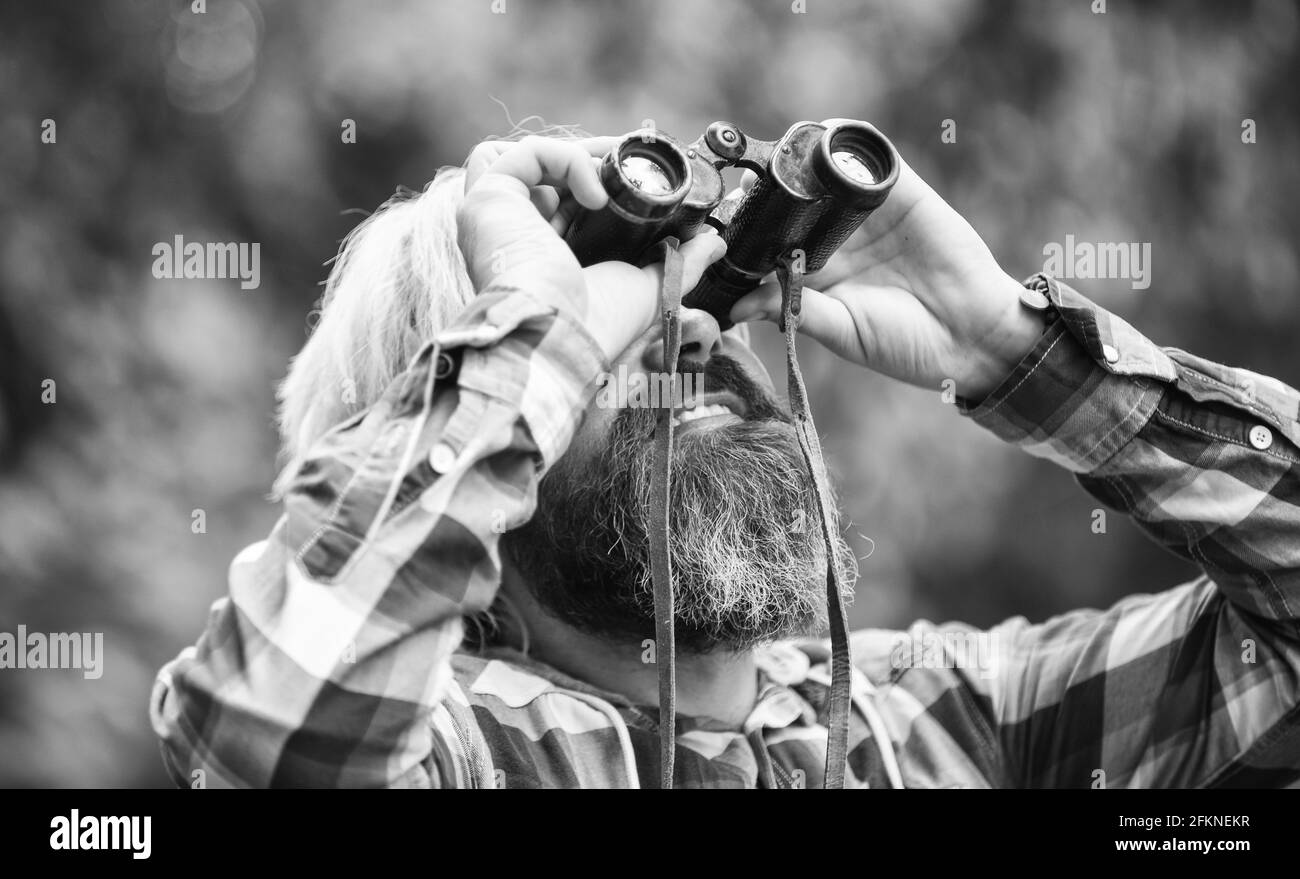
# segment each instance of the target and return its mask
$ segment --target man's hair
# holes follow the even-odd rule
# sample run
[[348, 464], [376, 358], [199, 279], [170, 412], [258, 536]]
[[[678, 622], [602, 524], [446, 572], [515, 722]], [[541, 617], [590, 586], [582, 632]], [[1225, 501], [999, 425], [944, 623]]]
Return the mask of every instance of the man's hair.
[[276, 494], [282, 494], [312, 445], [333, 426], [372, 404], [419, 350], [455, 318], [475, 295], [457, 241], [456, 212], [463, 198], [465, 171], [459, 167], [442, 168], [422, 192], [400, 192], [346, 235], [335, 257], [308, 341], [292, 361], [288, 374], [278, 389], [278, 422], [286, 465], [276, 484]]

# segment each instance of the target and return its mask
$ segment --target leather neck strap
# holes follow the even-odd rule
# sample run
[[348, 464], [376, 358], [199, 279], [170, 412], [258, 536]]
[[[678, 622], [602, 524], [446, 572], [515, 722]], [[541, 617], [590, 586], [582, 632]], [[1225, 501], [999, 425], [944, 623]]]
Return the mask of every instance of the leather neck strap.
[[816, 490], [818, 516], [826, 554], [826, 592], [831, 643], [831, 684], [827, 706], [828, 736], [825, 777], [825, 789], [843, 789], [847, 756], [848, 721], [851, 704], [850, 678], [852, 666], [847, 621], [835, 535], [832, 530], [836, 520], [820, 444], [808, 403], [806, 390], [796, 355], [796, 335], [800, 317], [803, 283], [799, 261], [786, 258], [778, 265], [777, 274], [782, 286], [782, 304], [781, 327], [785, 339], [789, 404], [794, 417], [799, 444]]
[[[664, 365], [669, 377], [668, 401], [661, 400], [655, 436], [653, 482], [650, 500], [650, 557], [654, 598], [656, 643], [655, 650], [659, 687], [660, 789], [672, 789], [676, 738], [675, 643], [670, 534], [671, 463], [674, 436], [673, 409], [681, 344], [680, 311], [682, 292], [682, 260], [676, 239], [669, 238], [662, 245], [664, 276], [661, 294], [661, 316], [664, 350]], [[846, 614], [833, 525], [833, 506], [821, 450], [796, 355], [796, 335], [801, 305], [802, 275], [797, 262], [787, 259], [777, 268], [783, 291], [781, 326], [786, 342], [788, 394], [801, 452], [815, 486], [822, 537], [826, 548], [826, 591], [831, 639], [831, 684], [827, 706], [828, 737], [825, 778], [826, 789], [842, 789], [847, 758], [848, 719], [851, 705], [850, 690], [851, 661]]]
[[671, 463], [674, 437], [673, 406], [677, 384], [677, 369], [681, 344], [680, 314], [683, 261], [676, 238], [668, 238], [662, 243], [664, 274], [661, 293], [661, 314], [663, 341], [663, 362], [669, 378], [667, 395], [661, 394], [655, 438], [652, 491], [650, 497], [650, 557], [652, 574], [656, 637], [654, 653], [658, 676], [660, 743], [660, 788], [666, 790], [673, 789], [676, 720], [674, 607], [670, 543]]

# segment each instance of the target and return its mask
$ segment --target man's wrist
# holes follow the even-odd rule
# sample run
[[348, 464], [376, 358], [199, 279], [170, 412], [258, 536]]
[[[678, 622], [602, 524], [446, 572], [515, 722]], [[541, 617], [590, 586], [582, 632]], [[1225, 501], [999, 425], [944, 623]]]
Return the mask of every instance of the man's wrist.
[[1004, 301], [1003, 318], [981, 342], [973, 375], [963, 386], [963, 396], [974, 401], [981, 400], [993, 391], [1034, 348], [1049, 323], [1046, 299], [1041, 307], [1037, 307], [1032, 299], [1033, 292], [1011, 276], [1004, 274], [998, 283], [997, 297]]

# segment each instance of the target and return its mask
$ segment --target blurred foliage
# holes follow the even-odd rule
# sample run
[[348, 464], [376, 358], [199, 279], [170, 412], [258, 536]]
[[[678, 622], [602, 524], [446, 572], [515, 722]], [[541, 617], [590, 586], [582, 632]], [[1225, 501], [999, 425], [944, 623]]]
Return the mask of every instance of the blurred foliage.
[[[1154, 283], [1142, 292], [1123, 281], [1079, 282], [1081, 289], [1161, 342], [1300, 383], [1296, 195], [1300, 195], [1297, 9], [1292, 3], [1109, 3], [1101, 16], [1085, 1], [851, 3], [811, 0], [801, 16], [785, 0], [580, 3], [506, 0], [506, 14], [492, 14], [490, 0], [359, 3], [208, 0], [204, 16], [167, 0], [45, 1], [8, 5], [0, 32], [0, 630], [105, 631], [105, 676], [92, 682], [73, 671], [0, 671], [0, 783], [75, 786], [162, 784], [165, 780], [145, 711], [154, 670], [197, 636], [236, 551], [267, 533], [278, 512], [265, 498], [276, 464], [272, 387], [299, 345], [338, 239], [400, 184], [419, 188], [440, 164], [459, 162], [475, 142], [532, 115], [612, 134], [652, 121], [686, 140], [718, 117], [770, 138], [796, 120], [855, 115], [877, 123], [925, 178], [976, 225], [1008, 270], [1026, 276], [1042, 266], [1044, 243], [1063, 240], [1151, 242]], [[1035, 618], [1174, 584], [1192, 573], [1115, 515], [1106, 534], [1091, 533], [1093, 503], [1062, 471], [1009, 449], [956, 415], [935, 390], [909, 389], [844, 366], [809, 347], [804, 354], [815, 410], [863, 561], [854, 624], [896, 626], [921, 616], [989, 624], [1016, 613]], [[180, 233], [189, 240], [261, 242], [262, 287], [246, 293], [233, 281], [155, 281], [150, 247]], [[775, 331], [764, 330], [759, 343], [776, 375], [782, 366]], [[41, 381], [57, 381], [57, 405], [41, 404]], [[357, 121], [357, 144], [341, 143], [342, 119]], [[57, 143], [41, 144], [41, 122], [56, 120]], [[1242, 144], [1241, 125], [1255, 119], [1259, 142]], [[956, 122], [956, 143], [940, 142], [943, 119]], [[191, 533], [194, 509], [206, 511], [206, 534]]]

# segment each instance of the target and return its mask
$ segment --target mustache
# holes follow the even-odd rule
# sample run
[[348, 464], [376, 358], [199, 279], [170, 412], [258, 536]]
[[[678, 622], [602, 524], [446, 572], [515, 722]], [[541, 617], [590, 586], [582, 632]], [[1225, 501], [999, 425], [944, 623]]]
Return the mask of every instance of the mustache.
[[[745, 411], [742, 417], [745, 422], [775, 421], [785, 424], [793, 424], [793, 416], [777, 399], [756, 381], [736, 359], [727, 355], [719, 354], [713, 356], [703, 365], [693, 362], [683, 363], [678, 370], [678, 374], [692, 374], [700, 377], [696, 381], [710, 392], [731, 392], [744, 404]], [[645, 407], [627, 407], [620, 412], [612, 427], [612, 440], [646, 440], [651, 439], [658, 422], [659, 410]]]

